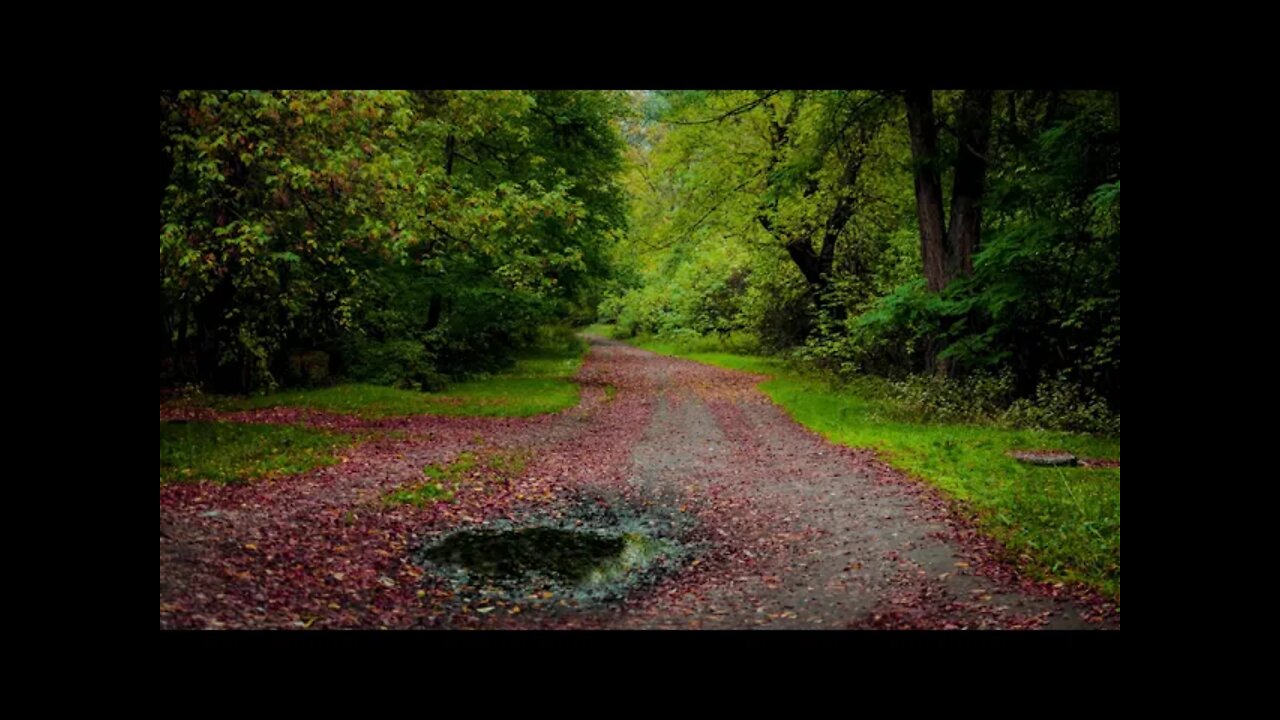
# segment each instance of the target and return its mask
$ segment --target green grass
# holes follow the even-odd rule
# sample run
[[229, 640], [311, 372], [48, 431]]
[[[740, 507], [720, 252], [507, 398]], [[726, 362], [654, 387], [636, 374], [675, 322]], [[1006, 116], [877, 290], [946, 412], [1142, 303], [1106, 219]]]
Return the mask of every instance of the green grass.
[[333, 450], [354, 441], [349, 435], [289, 426], [206, 422], [173, 423], [160, 422], [160, 483], [211, 481], [221, 483], [241, 483], [256, 479], [295, 474], [338, 462]]
[[866, 378], [838, 387], [828, 379], [795, 370], [774, 359], [721, 352], [689, 351], [688, 345], [640, 338], [635, 345], [663, 354], [674, 355], [717, 366], [770, 375], [760, 388], [800, 423], [843, 445], [876, 449], [889, 464], [938, 487], [974, 516], [979, 527], [1015, 554], [1024, 556], [1033, 575], [1053, 581], [1080, 582], [1120, 601], [1120, 472], [1118, 468], [1049, 468], [1024, 465], [1005, 454], [1014, 449], [1061, 448], [1083, 457], [1120, 460], [1120, 439], [1059, 432], [1009, 429], [991, 425], [902, 422], [902, 411], [882, 395], [878, 378]]
[[651, 345], [685, 353], [700, 353], [752, 355], [758, 350], [758, 341], [749, 333], [735, 332], [725, 336], [688, 336], [677, 341], [669, 340], [662, 340], [648, 336], [633, 338], [618, 335], [616, 325], [595, 323], [580, 330], [586, 333], [619, 340], [649, 348]]
[[480, 467], [487, 469], [491, 478], [502, 483], [520, 475], [525, 469], [530, 458], [527, 452], [514, 451], [492, 454], [482, 459], [470, 452], [463, 452], [448, 466], [428, 465], [423, 468], [423, 474], [427, 479], [422, 482], [403, 487], [387, 494], [382, 498], [386, 504], [410, 504], [416, 507], [423, 507], [436, 502], [451, 502], [454, 498], [457, 487], [468, 474]]
[[496, 479], [504, 481], [518, 477], [524, 472], [531, 458], [530, 454], [525, 451], [513, 451], [493, 454], [486, 459], [486, 466], [494, 472]]
[[580, 387], [569, 379], [580, 366], [585, 353], [585, 347], [569, 351], [544, 350], [521, 357], [512, 370], [488, 379], [459, 383], [444, 393], [428, 394], [428, 413], [444, 415], [466, 415], [522, 417], [560, 411], [577, 405], [580, 399]]
[[437, 502], [451, 502], [455, 496], [453, 487], [462, 476], [476, 467], [477, 459], [473, 453], [463, 452], [448, 466], [427, 465], [423, 469], [423, 473], [428, 479], [420, 483], [413, 484], [388, 493], [383, 500], [388, 504], [409, 504], [419, 508]]
[[444, 391], [428, 393], [360, 383], [344, 384], [326, 388], [290, 390], [260, 396], [212, 398], [206, 402], [217, 409], [231, 411], [278, 407], [296, 407], [328, 412], [354, 414], [369, 418], [429, 414], [433, 415], [522, 417], [559, 411], [578, 405], [581, 389], [570, 379], [581, 364], [586, 346], [567, 347], [532, 350], [521, 355], [511, 370], [486, 378], [457, 383]]
[[597, 323], [585, 327], [581, 329], [581, 332], [601, 336], [608, 338], [613, 338], [613, 331], [615, 326], [606, 324]]

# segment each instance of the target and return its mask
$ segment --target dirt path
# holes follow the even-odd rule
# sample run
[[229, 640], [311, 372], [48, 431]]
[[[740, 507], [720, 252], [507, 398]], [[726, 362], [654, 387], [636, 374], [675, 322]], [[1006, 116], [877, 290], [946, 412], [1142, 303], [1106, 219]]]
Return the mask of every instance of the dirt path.
[[[289, 479], [236, 487], [206, 485], [161, 487], [162, 522], [171, 537], [161, 539], [161, 627], [487, 627], [782, 628], [921, 627], [928, 628], [1119, 628], [1119, 619], [1098, 597], [1021, 579], [982, 538], [953, 517], [936, 493], [875, 461], [868, 453], [834, 446], [795, 423], [754, 388], [759, 377], [651, 354], [616, 342], [591, 337], [592, 350], [581, 372], [583, 403], [561, 414], [524, 420], [421, 417], [368, 424], [332, 416], [273, 411], [238, 414], [236, 420], [398, 429], [400, 437], [382, 437], [349, 451], [346, 462]], [[444, 531], [544, 513], [585, 498], [647, 508], [676, 520], [695, 552], [674, 569], [617, 601], [576, 606], [560, 598], [478, 607], [412, 561], [414, 547]], [[446, 463], [465, 450], [484, 456], [511, 450], [524, 450], [532, 459], [518, 478], [476, 476], [459, 489], [455, 501], [423, 508], [385, 507], [378, 498], [400, 484], [420, 480], [423, 465]]]

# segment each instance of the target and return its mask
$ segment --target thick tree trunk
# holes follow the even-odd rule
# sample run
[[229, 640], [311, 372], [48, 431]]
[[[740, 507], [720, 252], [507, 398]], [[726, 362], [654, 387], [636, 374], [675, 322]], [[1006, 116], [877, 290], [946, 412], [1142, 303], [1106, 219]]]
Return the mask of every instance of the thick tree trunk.
[[453, 164], [456, 152], [456, 137], [452, 133], [447, 136], [445, 146], [445, 169], [446, 178], [452, 175]]
[[805, 239], [793, 239], [787, 242], [785, 247], [789, 255], [808, 283], [817, 292], [825, 290], [830, 274], [833, 256], [825, 252], [821, 254], [815, 252], [809, 240]]
[[905, 94], [911, 143], [915, 167], [915, 183], [924, 272], [929, 290], [939, 292], [957, 277], [972, 274], [972, 256], [978, 247], [981, 225], [981, 201], [985, 189], [986, 157], [990, 131], [993, 93], [989, 89], [964, 92], [956, 122], [956, 131], [959, 148], [955, 162], [950, 225], [945, 222], [938, 158], [936, 122], [934, 117], [931, 91], [909, 91]]
[[930, 291], [937, 292], [945, 287], [946, 281], [945, 245], [946, 235], [941, 181], [938, 163], [937, 134], [931, 90], [909, 90], [904, 95], [907, 110], [908, 126], [914, 164], [914, 179], [917, 213], [921, 239], [921, 253], [927, 286]]
[[429, 332], [438, 326], [442, 308], [442, 297], [439, 292], [434, 292], [431, 296], [429, 303], [427, 319], [425, 326], [425, 330]]
[[972, 257], [978, 246], [981, 226], [981, 202], [984, 191], [987, 161], [986, 156], [991, 124], [992, 90], [977, 90], [964, 92], [957, 117], [956, 128], [959, 147], [955, 163], [950, 224], [946, 246], [944, 287], [957, 277], [971, 275], [973, 271]]
[[[928, 290], [939, 293], [958, 277], [971, 275], [973, 271], [972, 256], [978, 247], [981, 229], [981, 204], [984, 191], [993, 94], [990, 90], [964, 91], [956, 120], [957, 152], [954, 170], [950, 227], [945, 223], [937, 144], [937, 124], [933, 112], [932, 91], [912, 90], [904, 93], [910, 138], [915, 168], [915, 185], [923, 267]], [[954, 369], [948, 361], [937, 357], [938, 345], [932, 339], [925, 344], [926, 368], [944, 374], [951, 374]]]

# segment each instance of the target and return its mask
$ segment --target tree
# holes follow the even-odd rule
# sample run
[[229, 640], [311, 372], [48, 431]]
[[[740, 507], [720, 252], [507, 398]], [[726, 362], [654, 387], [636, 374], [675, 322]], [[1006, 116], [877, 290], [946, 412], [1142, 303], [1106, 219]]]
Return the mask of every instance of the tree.
[[944, 289], [958, 276], [973, 274], [972, 256], [980, 241], [982, 204], [987, 162], [986, 156], [991, 120], [992, 90], [964, 91], [956, 118], [955, 136], [958, 145], [954, 163], [950, 224], [945, 224], [937, 131], [932, 90], [909, 90], [904, 93], [914, 164], [916, 201], [920, 233], [923, 269], [929, 291], [938, 292]]
[[608, 271], [603, 249], [625, 222], [621, 192], [612, 177], [620, 165], [616, 94], [507, 91], [185, 91], [161, 94], [161, 328], [162, 380], [196, 379], [221, 392], [271, 387], [286, 379], [293, 355], [323, 353], [348, 375], [421, 385], [436, 382], [439, 376], [488, 370], [502, 365], [548, 319], [567, 316]]

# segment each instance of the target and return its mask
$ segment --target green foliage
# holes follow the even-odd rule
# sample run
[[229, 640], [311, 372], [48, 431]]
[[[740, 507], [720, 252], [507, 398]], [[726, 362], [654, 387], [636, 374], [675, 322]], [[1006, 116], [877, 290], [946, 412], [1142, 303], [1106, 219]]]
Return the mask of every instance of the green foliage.
[[445, 488], [442, 484], [432, 481], [427, 481], [396, 490], [384, 496], [384, 502], [389, 505], [406, 504], [421, 508], [439, 502], [449, 502], [453, 500], [455, 495], [453, 491]]
[[345, 413], [371, 418], [425, 414], [447, 415], [520, 417], [559, 411], [576, 405], [580, 399], [580, 388], [571, 379], [581, 364], [586, 349], [585, 344], [563, 325], [538, 330], [536, 345], [520, 352], [509, 370], [492, 375], [479, 375], [474, 379], [453, 384], [445, 391], [423, 392], [363, 383], [350, 383], [321, 388], [288, 390], [245, 397], [206, 396], [202, 402], [218, 409], [230, 411], [282, 407], [297, 407], [326, 412]]
[[974, 373], [958, 381], [937, 375], [911, 375], [890, 384], [893, 397], [905, 412], [897, 415], [932, 422], [992, 421], [998, 419], [1009, 405], [1014, 387], [1012, 375], [1006, 371], [1000, 374]]
[[685, 336], [674, 339], [650, 335], [642, 335], [628, 341], [645, 349], [664, 354], [679, 355], [697, 359], [706, 354], [722, 354], [726, 352], [744, 354], [752, 353], [759, 350], [755, 337], [748, 333], [738, 333], [723, 337], [709, 337]]
[[762, 269], [756, 273], [743, 301], [745, 315], [750, 318], [748, 329], [757, 336], [762, 347], [775, 352], [781, 352], [802, 344], [809, 335], [814, 323], [815, 305], [803, 282], [799, 281], [793, 268], [785, 265], [778, 267], [775, 262], [773, 271]]
[[616, 325], [601, 322], [603, 323], [594, 323], [582, 328], [582, 332], [589, 335], [593, 335], [608, 338], [615, 338]]
[[919, 366], [925, 340], [936, 325], [937, 307], [941, 300], [938, 296], [927, 292], [923, 277], [903, 284], [877, 301], [869, 310], [846, 321], [842, 332], [836, 327], [811, 338], [797, 354], [815, 365], [846, 378], [864, 371], [888, 376], [900, 376]]
[[[846, 379], [868, 372], [919, 384], [907, 376], [936, 371], [935, 358], [959, 384], [923, 391], [917, 400], [950, 397], [965, 407], [932, 412], [992, 415], [992, 403], [978, 397], [961, 403], [966, 375], [1012, 377], [1009, 401], [1023, 399], [1011, 420], [1058, 426], [1108, 428], [1120, 407], [1119, 254], [1119, 118], [1114, 96], [1104, 92], [1014, 91], [996, 93], [981, 235], [972, 276], [955, 279], [941, 293], [927, 291], [922, 273], [909, 141], [898, 100], [877, 93], [716, 91], [640, 94], [641, 119], [631, 129], [631, 171], [626, 180], [633, 197], [630, 234], [617, 246], [615, 284], [600, 305], [599, 320], [616, 323], [620, 337], [656, 337], [680, 343], [725, 332], [750, 331], [763, 349], [792, 356]], [[821, 288], [808, 285], [786, 245], [794, 240], [816, 253], [832, 208], [851, 197], [851, 219], [838, 236], [830, 272]], [[1037, 388], [1063, 374], [1083, 406], [1037, 413]], [[953, 122], [960, 93], [935, 92], [938, 119], [945, 128]], [[951, 131], [940, 133], [940, 164], [949, 169], [959, 148]], [[851, 157], [862, 157], [857, 174], [842, 173]], [[1107, 414], [1088, 409], [1096, 398], [1106, 400]]]
[[439, 388], [444, 378], [502, 369], [542, 322], [555, 317], [582, 317], [598, 296], [608, 270], [608, 249], [626, 221], [623, 191], [617, 180], [623, 145], [615, 122], [626, 110], [620, 94], [607, 92], [438, 91], [179, 91], [161, 95], [161, 353], [162, 381], [198, 380], [218, 391], [272, 388], [283, 380], [306, 381], [289, 373], [292, 354], [324, 351], [347, 378], [418, 388]]
[[323, 384], [328, 381], [330, 374], [330, 355], [322, 351], [295, 352], [289, 356], [289, 371], [287, 377], [293, 384], [306, 385], [314, 385]]
[[302, 473], [311, 469], [336, 463], [334, 450], [354, 440], [350, 435], [290, 426], [241, 424], [216, 422], [160, 422], [160, 483], [209, 481], [221, 483], [243, 483], [251, 480]]
[[1082, 386], [1071, 380], [1068, 374], [1064, 372], [1055, 377], [1044, 380], [1037, 387], [1034, 399], [1020, 398], [1014, 401], [1002, 417], [1004, 421], [1015, 426], [1053, 428], [1102, 434], [1120, 435], [1120, 416], [1111, 411], [1106, 401], [1097, 392], [1086, 386]]
[[[1006, 128], [995, 148], [1001, 160], [993, 164], [991, 186], [986, 205], [987, 229], [974, 258], [974, 275], [954, 282], [940, 295], [926, 294], [918, 283], [903, 286], [855, 323], [862, 355], [894, 356], [907, 367], [922, 368], [924, 343], [934, 341], [958, 371], [1006, 368], [1014, 374], [1017, 394], [1027, 397], [1046, 380], [1080, 386], [1070, 394], [1088, 405], [1101, 396], [1112, 411], [1120, 410], [1119, 122], [1100, 94], [1073, 94], [1057, 102], [1052, 123], [1047, 116], [1023, 116], [1031, 126], [1045, 128], [1029, 137], [1019, 128]], [[1078, 410], [1099, 419], [1098, 413], [1081, 406]], [[1049, 393], [1060, 400], [1063, 393]]]
[[348, 346], [349, 359], [348, 374], [351, 378], [402, 389], [442, 390], [447, 384], [447, 377], [438, 371], [434, 356], [421, 341], [401, 339], [374, 342], [360, 337]]

